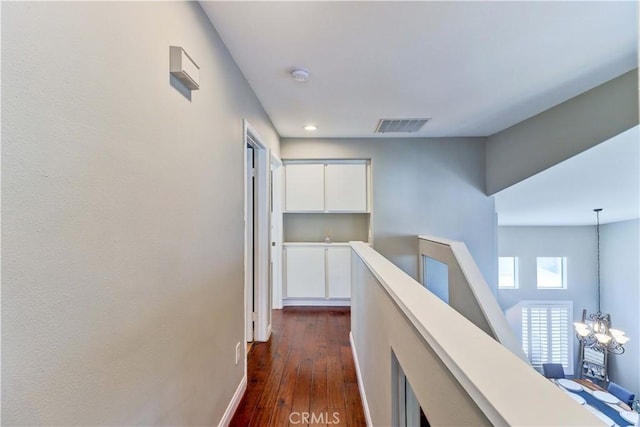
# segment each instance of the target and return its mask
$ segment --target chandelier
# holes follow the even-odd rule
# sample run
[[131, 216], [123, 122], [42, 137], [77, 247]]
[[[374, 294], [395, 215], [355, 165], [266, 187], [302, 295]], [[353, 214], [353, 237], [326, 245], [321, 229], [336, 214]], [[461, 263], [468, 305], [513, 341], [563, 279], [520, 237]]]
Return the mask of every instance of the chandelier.
[[597, 217], [597, 225], [596, 229], [597, 239], [597, 283], [598, 287], [597, 304], [598, 312], [587, 316], [587, 311], [583, 309], [582, 322], [574, 323], [576, 335], [581, 344], [587, 347], [603, 353], [608, 352], [615, 354], [622, 354], [625, 350], [623, 346], [630, 340], [623, 331], [610, 328], [611, 320], [610, 315], [602, 313], [600, 307], [600, 233], [599, 214], [602, 209], [594, 209]]

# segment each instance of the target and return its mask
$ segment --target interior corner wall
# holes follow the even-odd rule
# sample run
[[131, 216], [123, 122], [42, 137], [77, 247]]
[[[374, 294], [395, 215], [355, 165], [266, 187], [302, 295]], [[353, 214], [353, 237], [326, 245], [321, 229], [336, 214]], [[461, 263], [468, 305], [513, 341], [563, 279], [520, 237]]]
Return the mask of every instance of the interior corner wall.
[[486, 193], [492, 195], [596, 145], [639, 124], [638, 77], [638, 69], [634, 69], [612, 80], [590, 90], [552, 108], [491, 136], [487, 140], [486, 167]]
[[[243, 377], [243, 364], [235, 365], [235, 344], [244, 342], [243, 291], [243, 118], [247, 118], [277, 156], [280, 139], [264, 110], [197, 2], [2, 2], [2, 425], [217, 425]], [[169, 75], [169, 45], [182, 46], [200, 67], [201, 89], [190, 93]]]
[[624, 330], [630, 340], [625, 346], [625, 354], [611, 356], [609, 374], [611, 380], [623, 386], [637, 395], [640, 395], [640, 314], [639, 310], [640, 302], [640, 219], [632, 220], [601, 225], [601, 269], [602, 311], [611, 314], [612, 327]]
[[[532, 227], [500, 226], [498, 230], [498, 255], [504, 257], [518, 257], [519, 289], [498, 289], [498, 301], [513, 328], [520, 320], [519, 302], [527, 300], [536, 301], [553, 301], [557, 300], [573, 302], [573, 321], [581, 321], [582, 309], [587, 309], [589, 314], [595, 312], [597, 305], [597, 263], [595, 226], [538, 226]], [[536, 257], [549, 256], [567, 257], [567, 289], [542, 290], [537, 288]], [[573, 339], [574, 357], [572, 361], [575, 362], [579, 348], [577, 339]], [[520, 337], [520, 330], [515, 333]]]
[[496, 248], [496, 221], [493, 198], [486, 196], [484, 192], [484, 138], [386, 138], [364, 139], [292, 139], [282, 138], [282, 158], [291, 159], [372, 159], [373, 211], [372, 215], [374, 248], [411, 276], [417, 279], [418, 263], [418, 234], [431, 235], [462, 241], [466, 244], [489, 285], [495, 290], [497, 279]]

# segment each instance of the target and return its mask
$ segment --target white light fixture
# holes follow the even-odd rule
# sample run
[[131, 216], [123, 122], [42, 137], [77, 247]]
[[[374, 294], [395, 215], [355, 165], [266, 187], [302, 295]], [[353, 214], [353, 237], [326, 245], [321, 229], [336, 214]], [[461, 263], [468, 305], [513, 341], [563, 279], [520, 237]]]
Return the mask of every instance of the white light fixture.
[[181, 46], [170, 46], [170, 73], [178, 79], [188, 88], [192, 90], [199, 90], [199, 67]]
[[575, 330], [577, 338], [581, 343], [585, 347], [591, 348], [602, 353], [609, 352], [615, 354], [622, 354], [625, 350], [623, 346], [630, 340], [622, 330], [614, 329], [610, 329], [611, 320], [610, 315], [602, 313], [600, 307], [600, 253], [599, 214], [602, 209], [594, 209], [597, 217], [597, 225], [596, 229], [597, 237], [597, 274], [598, 296], [597, 302], [598, 312], [587, 316], [587, 311], [583, 309], [582, 322], [574, 323]]
[[291, 76], [295, 81], [302, 82], [306, 82], [309, 78], [309, 70], [305, 68], [296, 68], [291, 71]]
[[310, 131], [314, 131], [318, 129], [318, 126], [316, 125], [310, 124], [303, 126], [304, 130]]

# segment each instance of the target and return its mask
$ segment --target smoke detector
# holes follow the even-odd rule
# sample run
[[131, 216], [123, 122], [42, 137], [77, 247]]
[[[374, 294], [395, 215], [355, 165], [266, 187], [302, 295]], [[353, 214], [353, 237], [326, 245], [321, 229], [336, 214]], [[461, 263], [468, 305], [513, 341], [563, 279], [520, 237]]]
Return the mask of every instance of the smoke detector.
[[309, 70], [305, 68], [296, 68], [291, 71], [291, 76], [295, 81], [302, 82], [306, 82], [309, 78]]

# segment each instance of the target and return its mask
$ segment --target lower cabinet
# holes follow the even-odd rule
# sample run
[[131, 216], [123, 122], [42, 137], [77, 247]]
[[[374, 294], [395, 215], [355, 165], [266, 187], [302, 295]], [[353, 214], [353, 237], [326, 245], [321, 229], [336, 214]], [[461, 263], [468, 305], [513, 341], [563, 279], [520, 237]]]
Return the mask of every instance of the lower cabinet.
[[325, 253], [326, 249], [323, 247], [288, 247], [285, 249], [286, 257], [286, 297], [291, 298], [310, 298], [325, 297], [326, 292], [325, 259]]
[[[324, 246], [285, 246], [285, 282], [286, 286], [285, 299], [310, 300], [303, 303], [312, 304], [314, 299], [321, 305], [332, 299], [343, 301], [350, 299], [351, 293], [351, 248], [347, 246], [332, 246], [328, 244]], [[292, 304], [296, 301], [288, 301]]]
[[329, 247], [327, 250], [326, 268], [327, 276], [327, 293], [329, 298], [351, 298], [351, 247]]

